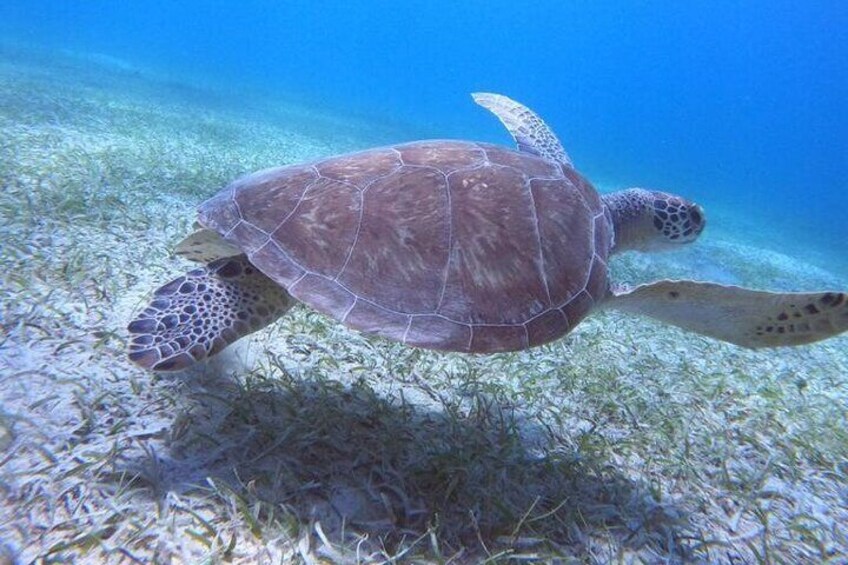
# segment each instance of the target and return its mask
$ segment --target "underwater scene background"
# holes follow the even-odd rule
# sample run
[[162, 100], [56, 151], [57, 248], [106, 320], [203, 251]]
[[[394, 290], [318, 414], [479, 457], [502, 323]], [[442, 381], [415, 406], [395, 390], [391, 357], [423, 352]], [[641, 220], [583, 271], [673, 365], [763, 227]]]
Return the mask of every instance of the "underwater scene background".
[[780, 240], [802, 254], [806, 247], [823, 248], [846, 269], [842, 245], [848, 238], [845, 219], [848, 116], [843, 105], [848, 95], [848, 7], [838, 2], [753, 1], [749, 2], [516, 2], [415, 0], [398, 4], [375, 1], [352, 3], [334, 0], [315, 5], [303, 2], [227, 1], [76, 2], [38, 0], [6, 3], [0, 9], [0, 29], [6, 37], [123, 60], [134, 67], [168, 74], [174, 81], [212, 83], [234, 94], [256, 92], [296, 97], [313, 107], [360, 113], [409, 125], [415, 135], [507, 141], [506, 135], [490, 117], [468, 106], [468, 92], [501, 92], [532, 107], [551, 123], [588, 177], [606, 188], [642, 185], [675, 190], [736, 219], [762, 241]]
[[467, 1], [349, 2], [28, 0], [0, 5], [0, 564], [36, 562], [428, 562], [821, 563], [848, 560], [848, 337], [792, 349], [749, 351], [618, 312], [600, 312], [557, 343], [514, 354], [470, 356], [413, 350], [351, 331], [304, 307], [210, 362], [177, 375], [153, 376], [130, 365], [125, 357], [126, 325], [155, 288], [188, 268], [170, 252], [193, 227], [195, 206], [238, 176], [259, 169], [420, 138], [461, 138], [513, 145], [505, 129], [470, 100], [471, 91], [501, 92], [535, 109], [558, 134], [578, 169], [604, 193], [636, 185], [678, 193], [704, 206], [709, 223], [698, 243], [670, 254], [624, 254], [609, 265], [616, 281], [638, 283], [661, 278], [689, 278], [782, 291], [848, 289], [848, 177], [844, 169], [848, 152], [848, 5], [837, 2], [537, 2]]

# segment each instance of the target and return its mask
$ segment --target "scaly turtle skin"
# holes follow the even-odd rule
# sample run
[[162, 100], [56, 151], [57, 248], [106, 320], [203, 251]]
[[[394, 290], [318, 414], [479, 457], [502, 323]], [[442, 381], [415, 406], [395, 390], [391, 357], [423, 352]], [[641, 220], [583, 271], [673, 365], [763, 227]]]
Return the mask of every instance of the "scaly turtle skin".
[[696, 240], [704, 227], [704, 213], [698, 205], [664, 192], [633, 189], [601, 197], [575, 169], [553, 132], [529, 109], [503, 96], [477, 93], [474, 100], [497, 115], [515, 138], [519, 151], [484, 143], [440, 140], [415, 142], [344, 155], [309, 164], [268, 169], [239, 179], [199, 207], [200, 229], [178, 246], [176, 253], [206, 265], [158, 289], [151, 304], [130, 325], [130, 360], [153, 370], [178, 370], [216, 353], [231, 342], [280, 318], [296, 299], [354, 328], [417, 347], [479, 353], [517, 350], [543, 344], [568, 333], [599, 303], [647, 314], [692, 330], [751, 347], [803, 343], [846, 330], [848, 311], [843, 293], [781, 295], [689, 281], [663, 281], [631, 290], [621, 287], [611, 291], [606, 264], [612, 252], [669, 248]]

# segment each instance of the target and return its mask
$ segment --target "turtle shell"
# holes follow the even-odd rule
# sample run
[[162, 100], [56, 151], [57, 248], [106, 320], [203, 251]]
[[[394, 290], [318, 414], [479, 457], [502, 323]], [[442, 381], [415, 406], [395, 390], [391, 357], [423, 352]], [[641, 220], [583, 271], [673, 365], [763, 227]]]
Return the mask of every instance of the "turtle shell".
[[411, 345], [442, 350], [485, 352], [517, 350], [554, 340], [572, 329], [607, 292], [607, 259], [612, 234], [597, 191], [574, 170], [531, 155], [488, 144], [457, 141], [423, 141], [343, 155], [313, 163], [264, 170], [239, 179], [199, 207], [199, 221], [245, 252], [253, 264], [301, 301], [351, 327]]

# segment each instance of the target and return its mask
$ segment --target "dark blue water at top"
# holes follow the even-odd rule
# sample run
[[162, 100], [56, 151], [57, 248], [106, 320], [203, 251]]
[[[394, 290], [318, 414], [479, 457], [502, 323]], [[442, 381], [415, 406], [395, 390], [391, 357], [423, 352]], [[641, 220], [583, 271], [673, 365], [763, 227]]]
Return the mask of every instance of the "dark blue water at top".
[[413, 124], [412, 132], [509, 142], [495, 120], [472, 106], [467, 93], [478, 90], [502, 92], [533, 107], [554, 126], [578, 166], [589, 178], [613, 184], [661, 187], [699, 199], [707, 208], [763, 218], [761, 236], [802, 253], [804, 244], [829, 251], [848, 265], [848, 109], [848, 3], [831, 1], [603, 2], [456, 0], [282, 2], [278, 1], [133, 1], [7, 0], [0, 2], [0, 38], [109, 55], [144, 66], [231, 86], [297, 95], [325, 107], [363, 112]]

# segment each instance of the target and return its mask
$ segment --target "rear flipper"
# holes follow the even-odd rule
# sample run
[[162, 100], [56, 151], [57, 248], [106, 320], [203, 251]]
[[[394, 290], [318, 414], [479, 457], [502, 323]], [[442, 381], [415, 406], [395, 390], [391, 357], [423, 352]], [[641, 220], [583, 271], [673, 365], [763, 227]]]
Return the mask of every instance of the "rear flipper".
[[155, 291], [153, 300], [128, 327], [130, 335], [128, 359], [142, 367], [156, 371], [177, 371], [215, 354], [231, 343], [272, 323], [291, 307], [293, 300], [286, 291], [251, 265], [245, 255], [219, 259], [174, 280]]
[[682, 328], [748, 348], [757, 348], [799, 345], [826, 339], [848, 330], [848, 298], [844, 292], [793, 293], [773, 293], [703, 282], [663, 280], [629, 289], [615, 291], [608, 303], [609, 307], [645, 315]]

